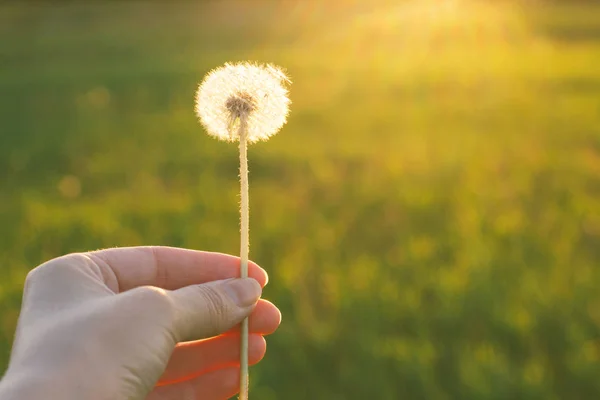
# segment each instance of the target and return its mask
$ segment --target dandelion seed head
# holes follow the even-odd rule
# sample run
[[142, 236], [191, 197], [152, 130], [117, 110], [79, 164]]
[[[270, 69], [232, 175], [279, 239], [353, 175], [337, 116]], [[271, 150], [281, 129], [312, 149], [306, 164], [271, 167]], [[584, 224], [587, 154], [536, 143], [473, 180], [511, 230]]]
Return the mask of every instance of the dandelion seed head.
[[247, 63], [227, 64], [212, 71], [207, 75], [197, 90], [195, 110], [202, 124], [210, 135], [222, 140], [229, 141], [239, 140], [238, 128], [242, 118], [247, 125], [247, 139], [249, 143], [265, 140], [277, 133], [286, 122], [289, 109], [288, 91], [285, 84], [290, 82], [288, 78], [280, 68], [269, 64], [265, 65], [254, 64]]

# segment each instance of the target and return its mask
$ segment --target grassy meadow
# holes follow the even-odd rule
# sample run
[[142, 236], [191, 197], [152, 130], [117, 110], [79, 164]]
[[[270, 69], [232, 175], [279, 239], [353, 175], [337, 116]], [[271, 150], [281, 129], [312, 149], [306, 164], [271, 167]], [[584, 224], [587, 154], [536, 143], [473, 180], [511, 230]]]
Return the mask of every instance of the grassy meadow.
[[284, 312], [280, 330], [269, 338], [266, 359], [251, 370], [251, 397], [258, 399], [405, 400], [600, 399], [600, 5], [574, 3], [453, 1], [227, 1], [0, 2], [0, 373], [7, 365], [26, 272], [45, 260], [70, 252], [117, 246], [161, 244], [237, 254], [239, 248], [237, 147], [208, 138], [193, 114], [194, 91], [205, 73], [225, 62], [250, 59], [284, 66], [293, 80], [291, 116], [278, 136], [250, 148], [251, 257], [271, 274], [264, 295]]

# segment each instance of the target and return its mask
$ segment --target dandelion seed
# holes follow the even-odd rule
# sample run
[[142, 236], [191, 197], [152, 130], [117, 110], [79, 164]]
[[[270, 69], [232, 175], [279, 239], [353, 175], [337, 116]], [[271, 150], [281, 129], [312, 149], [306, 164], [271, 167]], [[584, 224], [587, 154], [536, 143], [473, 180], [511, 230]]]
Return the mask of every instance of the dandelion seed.
[[[247, 144], [267, 139], [278, 132], [285, 123], [289, 112], [288, 92], [284, 84], [290, 82], [282, 70], [272, 65], [263, 66], [249, 63], [227, 64], [210, 72], [198, 88], [195, 109], [200, 121], [210, 135], [225, 141], [239, 141], [240, 157], [240, 213], [241, 237], [240, 243], [241, 277], [248, 277], [249, 229], [249, 196], [247, 150]], [[242, 322], [241, 331], [240, 385], [240, 400], [248, 400], [248, 322], [247, 318]]]

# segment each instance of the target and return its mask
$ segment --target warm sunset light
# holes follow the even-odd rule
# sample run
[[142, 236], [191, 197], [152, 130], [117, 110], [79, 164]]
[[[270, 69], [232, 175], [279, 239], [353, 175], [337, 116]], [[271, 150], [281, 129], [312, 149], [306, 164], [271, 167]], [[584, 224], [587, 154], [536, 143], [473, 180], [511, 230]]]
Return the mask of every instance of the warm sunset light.
[[[254, 0], [125, 1], [0, 2], [0, 264], [0, 372], [9, 369], [4, 382], [27, 376], [27, 387], [49, 398], [43, 380], [59, 390], [58, 375], [66, 382], [84, 382], [105, 393], [109, 376], [147, 400], [163, 398], [232, 398], [244, 384], [248, 363], [250, 400], [396, 400], [600, 399], [600, 5], [590, 0]], [[65, 254], [144, 245], [183, 247], [184, 259], [151, 250], [133, 253], [118, 277], [91, 257], [76, 256], [91, 273], [83, 274], [75, 262], [44, 279], [40, 290], [24, 280], [37, 265]], [[135, 285], [116, 282], [134, 276], [145, 265], [152, 267], [136, 281], [150, 298], [138, 308], [121, 306], [110, 313], [78, 302], [78, 294], [128, 300]], [[108, 281], [96, 294], [88, 285], [66, 285], [62, 273]], [[177, 291], [192, 287], [202, 300], [171, 302]], [[64, 328], [100, 315], [99, 329]], [[98, 362], [110, 362], [125, 354], [126, 361], [91, 375]], [[41, 310], [29, 304], [23, 292], [41, 296]], [[25, 328], [17, 328], [18, 317], [30, 311], [44, 321], [25, 318]], [[243, 275], [249, 247], [248, 278], [214, 283]], [[161, 349], [142, 341], [145, 336], [162, 342]], [[163, 337], [144, 325], [162, 326]], [[219, 253], [215, 259], [189, 249]], [[53, 331], [58, 348], [45, 342]], [[68, 303], [78, 312], [65, 318]], [[175, 313], [173, 304], [181, 304], [186, 313]], [[234, 315], [227, 325], [218, 317]], [[233, 290], [240, 281], [247, 292]]]

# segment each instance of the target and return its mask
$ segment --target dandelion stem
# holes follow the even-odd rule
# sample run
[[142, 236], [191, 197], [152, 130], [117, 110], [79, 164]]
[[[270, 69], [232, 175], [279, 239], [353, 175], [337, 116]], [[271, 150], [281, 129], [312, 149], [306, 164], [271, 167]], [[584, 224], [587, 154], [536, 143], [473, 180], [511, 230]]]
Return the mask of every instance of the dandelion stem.
[[[210, 72], [199, 86], [196, 95], [195, 111], [208, 134], [224, 141], [233, 142], [239, 139], [240, 161], [240, 234], [241, 238], [240, 242], [241, 278], [248, 277], [249, 229], [249, 202], [247, 146], [258, 141], [267, 139], [277, 133], [286, 121], [290, 104], [286, 84], [291, 82], [280, 68], [270, 64], [260, 65], [248, 62], [233, 64], [229, 63]], [[244, 319], [241, 324], [240, 357], [240, 400], [248, 400], [248, 320]]]
[[[247, 139], [248, 133], [246, 116], [240, 117], [239, 136], [240, 164], [240, 183], [241, 203], [240, 207], [241, 227], [240, 249], [241, 269], [241, 277], [245, 279], [248, 275], [249, 234], [249, 195], [248, 172], [247, 147]], [[242, 321], [241, 328], [240, 367], [240, 400], [248, 400], [248, 319], [246, 318]]]

